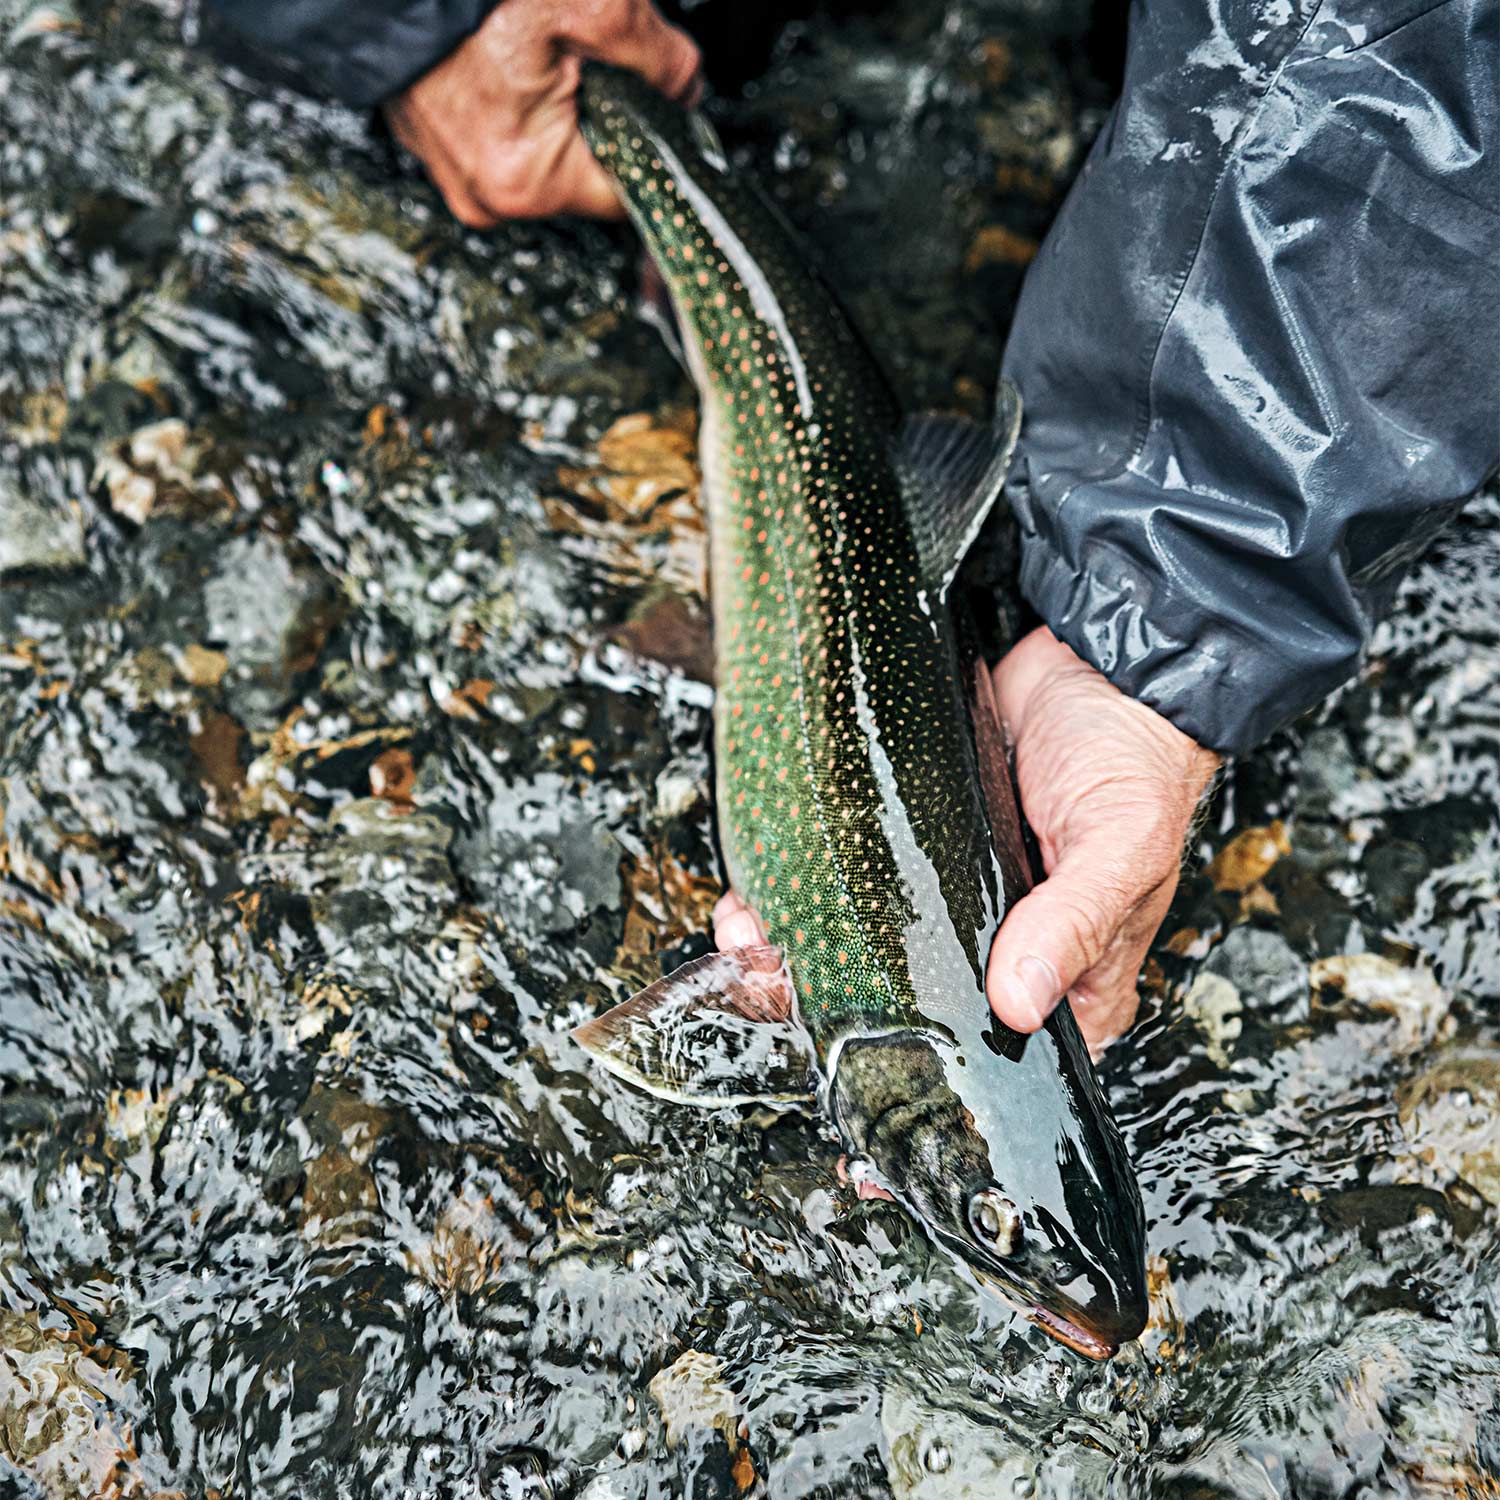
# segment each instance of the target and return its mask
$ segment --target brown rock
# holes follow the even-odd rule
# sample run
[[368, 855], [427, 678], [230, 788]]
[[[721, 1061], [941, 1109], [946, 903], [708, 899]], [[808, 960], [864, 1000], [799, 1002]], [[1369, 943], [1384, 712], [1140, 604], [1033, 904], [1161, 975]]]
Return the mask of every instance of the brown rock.
[[406, 807], [411, 806], [411, 793], [414, 788], [416, 776], [413, 758], [405, 748], [392, 747], [379, 754], [371, 765], [369, 775], [371, 792], [375, 796]]
[[180, 667], [181, 676], [194, 686], [203, 687], [214, 687], [220, 682], [228, 668], [228, 657], [224, 652], [203, 647], [195, 643], [190, 643], [182, 649]]
[[696, 417], [690, 412], [670, 410], [659, 413], [639, 413], [619, 419], [598, 441], [598, 463], [588, 467], [564, 466], [557, 473], [566, 494], [546, 497], [543, 501], [552, 526], [591, 544], [599, 560], [617, 580], [633, 583], [655, 580], [699, 598], [706, 598], [706, 536], [699, 504], [699, 478], [696, 457]]
[[1216, 890], [1222, 892], [1243, 893], [1261, 881], [1278, 859], [1292, 851], [1283, 821], [1277, 820], [1265, 827], [1245, 829], [1220, 850], [1208, 867], [1208, 874]]
[[712, 683], [714, 670], [712, 625], [705, 612], [678, 593], [659, 596], [642, 611], [613, 631], [613, 639], [637, 656], [653, 661], [700, 682]]
[[201, 780], [226, 802], [232, 802], [245, 782], [245, 768], [240, 757], [245, 730], [228, 714], [215, 710], [204, 714], [199, 730], [189, 736], [189, 748], [197, 764]]
[[1018, 234], [1002, 225], [990, 225], [979, 229], [965, 257], [965, 271], [974, 272], [986, 265], [1000, 263], [1021, 266], [1030, 262], [1037, 252], [1038, 244], [1031, 238]]

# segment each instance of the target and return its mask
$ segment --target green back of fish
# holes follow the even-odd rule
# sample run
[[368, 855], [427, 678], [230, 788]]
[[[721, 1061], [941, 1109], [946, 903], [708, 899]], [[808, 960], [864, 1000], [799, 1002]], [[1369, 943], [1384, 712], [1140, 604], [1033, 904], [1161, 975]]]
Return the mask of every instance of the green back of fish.
[[876, 364], [782, 222], [749, 184], [717, 169], [690, 121], [632, 78], [589, 70], [583, 88], [583, 122], [594, 150], [622, 187], [629, 210], [665, 278], [703, 395], [703, 447], [717, 665], [716, 752], [721, 842], [733, 884], [762, 912], [771, 941], [785, 947], [805, 1020], [822, 1054], [842, 1036], [944, 1021], [930, 997], [945, 994], [972, 1013], [1004, 895], [980, 786], [952, 625], [919, 561], [895, 455], [900, 412]]

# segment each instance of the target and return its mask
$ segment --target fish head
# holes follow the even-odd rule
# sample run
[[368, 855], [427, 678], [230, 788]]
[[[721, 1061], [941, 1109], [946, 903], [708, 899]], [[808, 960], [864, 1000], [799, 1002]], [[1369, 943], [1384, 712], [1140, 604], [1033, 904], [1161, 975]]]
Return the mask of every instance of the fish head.
[[[1146, 1318], [1143, 1215], [1133, 1173], [1079, 1040], [1076, 1057], [1049, 1032], [1025, 1041], [1033, 1060], [964, 1055], [952, 1039], [921, 1031], [896, 1031], [883, 1036], [848, 1039], [839, 1051], [830, 1091], [844, 1137], [935, 1240], [1038, 1327], [1082, 1355], [1103, 1360], [1141, 1332]], [[1058, 1066], [1058, 1051], [1087, 1074], [1070, 1092], [1067, 1068]]]

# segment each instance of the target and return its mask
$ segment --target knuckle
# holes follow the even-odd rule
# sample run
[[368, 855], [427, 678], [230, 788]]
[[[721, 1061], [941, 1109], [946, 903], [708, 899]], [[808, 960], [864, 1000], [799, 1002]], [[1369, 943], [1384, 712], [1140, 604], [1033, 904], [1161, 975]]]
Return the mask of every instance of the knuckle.
[[591, 0], [575, 9], [571, 18], [569, 28], [575, 36], [597, 44], [615, 42], [632, 34], [638, 26], [642, 9], [637, 0]]

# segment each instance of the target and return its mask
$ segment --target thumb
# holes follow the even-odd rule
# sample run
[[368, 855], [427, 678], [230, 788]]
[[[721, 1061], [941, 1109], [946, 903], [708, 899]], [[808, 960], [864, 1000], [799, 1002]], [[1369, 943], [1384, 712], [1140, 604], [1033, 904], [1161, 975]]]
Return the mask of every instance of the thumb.
[[986, 988], [991, 1008], [1004, 1023], [1021, 1032], [1035, 1032], [1067, 992], [1105, 956], [1137, 903], [1136, 880], [1118, 865], [1111, 840], [1086, 839], [1069, 850], [1048, 875], [1005, 916], [992, 948], [986, 972]]

